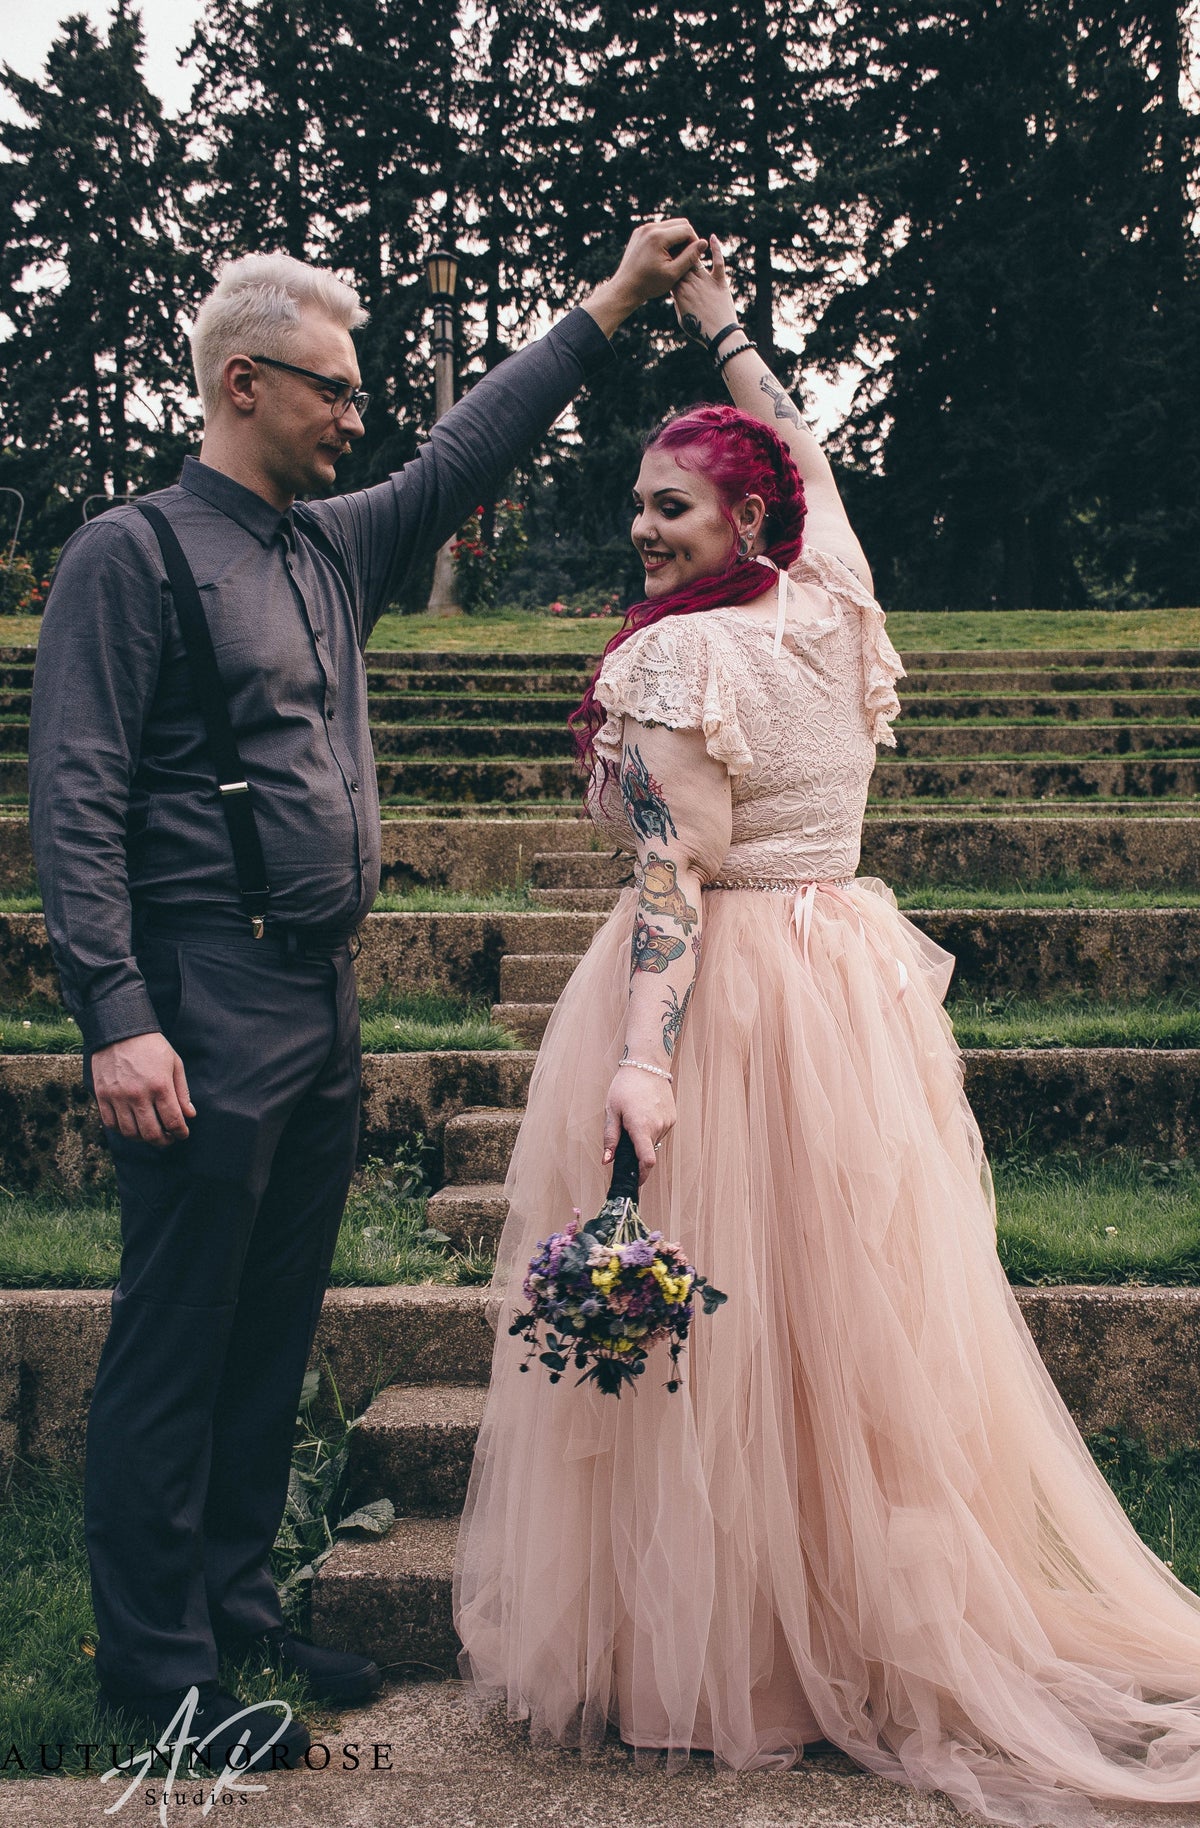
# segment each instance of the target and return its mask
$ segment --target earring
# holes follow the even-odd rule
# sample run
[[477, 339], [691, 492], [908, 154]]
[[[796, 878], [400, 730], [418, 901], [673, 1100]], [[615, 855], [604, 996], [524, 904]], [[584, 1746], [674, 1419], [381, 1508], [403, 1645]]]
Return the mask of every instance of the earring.
[[739, 539], [737, 545], [737, 555], [739, 559], [744, 560], [749, 556], [750, 547], [750, 543], [747, 537], [743, 535]]

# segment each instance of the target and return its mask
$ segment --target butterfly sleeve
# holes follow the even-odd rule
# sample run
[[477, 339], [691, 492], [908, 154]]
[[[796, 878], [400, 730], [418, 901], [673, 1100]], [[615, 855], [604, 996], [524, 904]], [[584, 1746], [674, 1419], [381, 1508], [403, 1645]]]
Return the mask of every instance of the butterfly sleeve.
[[597, 753], [615, 762], [620, 759], [623, 718], [632, 718], [643, 724], [700, 731], [707, 755], [722, 764], [731, 777], [748, 772], [754, 761], [739, 721], [732, 657], [718, 629], [706, 627], [703, 614], [668, 618], [634, 635], [605, 660], [595, 691], [608, 716], [596, 738]]

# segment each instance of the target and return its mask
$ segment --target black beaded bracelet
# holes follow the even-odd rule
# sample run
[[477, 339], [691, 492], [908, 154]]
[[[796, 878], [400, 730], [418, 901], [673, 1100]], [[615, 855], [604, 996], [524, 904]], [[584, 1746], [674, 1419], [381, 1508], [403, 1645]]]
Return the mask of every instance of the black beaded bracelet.
[[720, 375], [728, 362], [746, 351], [752, 351], [757, 352], [757, 347], [752, 341], [748, 340], [728, 351], [714, 363], [716, 373]]
[[733, 321], [721, 329], [712, 337], [707, 340], [709, 354], [714, 357], [721, 343], [741, 328], [737, 322]]

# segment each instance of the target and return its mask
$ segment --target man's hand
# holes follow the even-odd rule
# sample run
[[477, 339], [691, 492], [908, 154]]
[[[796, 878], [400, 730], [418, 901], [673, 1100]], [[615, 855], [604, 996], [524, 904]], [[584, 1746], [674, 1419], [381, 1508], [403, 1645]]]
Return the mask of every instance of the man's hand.
[[92, 1078], [102, 1120], [107, 1127], [118, 1129], [121, 1135], [164, 1148], [189, 1136], [187, 1118], [197, 1115], [189, 1096], [183, 1062], [161, 1033], [149, 1031], [96, 1051], [91, 1058]]
[[666, 295], [699, 260], [709, 246], [683, 217], [644, 223], [634, 230], [615, 274], [581, 302], [609, 337], [622, 322], [643, 303]]

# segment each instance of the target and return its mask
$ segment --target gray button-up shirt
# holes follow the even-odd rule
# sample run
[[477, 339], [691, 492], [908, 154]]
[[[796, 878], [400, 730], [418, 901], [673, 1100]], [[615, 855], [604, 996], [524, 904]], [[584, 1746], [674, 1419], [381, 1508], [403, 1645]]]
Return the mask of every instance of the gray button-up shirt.
[[[378, 890], [380, 859], [379, 812], [362, 649], [408, 570], [437, 548], [501, 479], [611, 351], [591, 315], [575, 309], [544, 337], [491, 371], [440, 421], [413, 461], [380, 485], [282, 514], [253, 492], [194, 459], [187, 459], [179, 485], [150, 496], [170, 518], [199, 586], [260, 831], [275, 918], [290, 924], [350, 930], [366, 915]], [[63, 549], [45, 611], [35, 673], [30, 744], [31, 830], [49, 932], [67, 1001], [90, 1051], [159, 1026], [132, 949], [133, 907], [242, 906], [216, 778], [155, 536], [134, 507], [117, 507], [75, 533]], [[347, 581], [307, 531], [314, 521], [339, 553]]]

